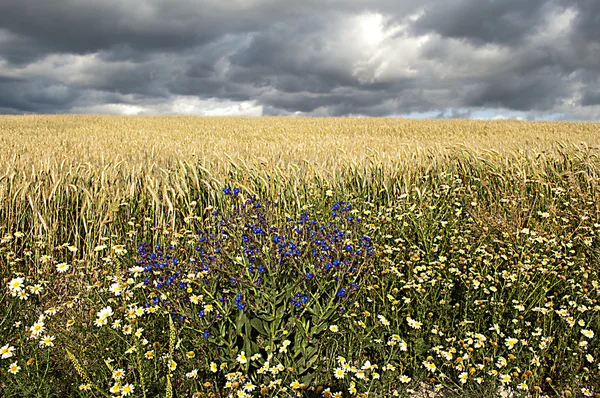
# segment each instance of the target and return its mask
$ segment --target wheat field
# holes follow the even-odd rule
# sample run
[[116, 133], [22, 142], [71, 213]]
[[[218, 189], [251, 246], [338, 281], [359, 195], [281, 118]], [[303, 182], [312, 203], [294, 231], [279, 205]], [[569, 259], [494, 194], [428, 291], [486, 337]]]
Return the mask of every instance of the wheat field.
[[29, 116], [0, 116], [0, 276], [3, 283], [0, 313], [0, 397], [41, 396], [294, 397], [484, 396], [494, 390], [519, 396], [597, 396], [600, 391], [600, 268], [600, 123], [349, 118]]

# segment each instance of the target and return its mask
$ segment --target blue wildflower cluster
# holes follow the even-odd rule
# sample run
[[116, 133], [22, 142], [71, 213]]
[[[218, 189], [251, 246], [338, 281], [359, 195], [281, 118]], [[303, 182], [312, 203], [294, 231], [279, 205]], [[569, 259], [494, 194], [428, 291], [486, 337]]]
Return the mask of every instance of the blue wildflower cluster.
[[218, 322], [232, 322], [240, 311], [249, 319], [258, 318], [264, 320], [310, 316], [304, 309], [314, 301], [323, 305], [333, 305], [341, 315], [351, 303], [353, 294], [361, 289], [362, 281], [374, 272], [374, 248], [370, 238], [360, 233], [363, 228], [360, 218], [353, 216], [353, 206], [342, 201], [333, 204], [331, 212], [317, 217], [305, 211], [297, 219], [283, 215], [276, 202], [261, 200], [252, 194], [242, 199], [239, 188], [227, 188], [223, 190], [224, 195], [232, 197], [231, 207], [223, 211], [212, 211], [189, 239], [194, 240], [193, 251], [177, 252], [184, 261], [175, 256], [173, 246], [163, 251], [159, 245], [153, 249], [146, 242], [138, 247], [138, 263], [146, 273], [144, 284], [156, 290], [152, 305], [166, 305], [177, 314], [174, 318], [182, 319], [213, 335], [218, 334]]

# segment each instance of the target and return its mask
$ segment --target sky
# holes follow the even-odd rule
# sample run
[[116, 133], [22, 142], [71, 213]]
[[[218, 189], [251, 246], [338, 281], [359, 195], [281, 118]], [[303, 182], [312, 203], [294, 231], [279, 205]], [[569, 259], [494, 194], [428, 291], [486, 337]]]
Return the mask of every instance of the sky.
[[266, 115], [425, 117], [434, 118], [462, 117], [492, 119], [512, 118], [554, 120], [600, 120], [600, 0], [307, 0], [0, 0], [0, 114], [51, 113], [78, 113], [144, 115]]

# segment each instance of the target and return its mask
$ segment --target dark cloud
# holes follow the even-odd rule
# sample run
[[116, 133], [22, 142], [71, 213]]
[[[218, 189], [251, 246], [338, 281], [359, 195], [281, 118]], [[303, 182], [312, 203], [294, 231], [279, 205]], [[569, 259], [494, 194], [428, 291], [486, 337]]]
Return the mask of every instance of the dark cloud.
[[283, 0], [102, 0], [58, 0], [54, 1], [2, 0], [0, 4], [0, 113], [108, 112], [141, 113], [200, 113], [204, 112], [282, 114], [308, 114], [325, 116], [429, 114], [438, 117], [469, 117], [479, 114], [518, 114], [531, 118], [555, 117], [600, 120], [600, 2], [593, 0], [426, 0], [419, 2], [404, 0], [313, 0], [290, 2]]
[[465, 39], [480, 45], [492, 43], [505, 44], [516, 44], [523, 41], [525, 37], [535, 31], [545, 10], [549, 5], [547, 0], [478, 0], [447, 0], [430, 4], [425, 8], [423, 16], [412, 26], [416, 33], [433, 32], [445, 37]]

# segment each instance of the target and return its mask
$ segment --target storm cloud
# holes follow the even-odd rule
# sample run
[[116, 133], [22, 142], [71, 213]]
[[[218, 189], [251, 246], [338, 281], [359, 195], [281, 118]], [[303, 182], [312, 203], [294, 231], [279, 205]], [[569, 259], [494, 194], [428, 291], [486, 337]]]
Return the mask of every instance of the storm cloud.
[[0, 113], [61, 113], [283, 115], [354, 116], [504, 117], [544, 119], [600, 120], [600, 2], [592, 0], [426, 0], [419, 2], [404, 0], [332, 0], [293, 2], [282, 0], [57, 0], [50, 2], [27, 0], [1, 0], [0, 5]]

